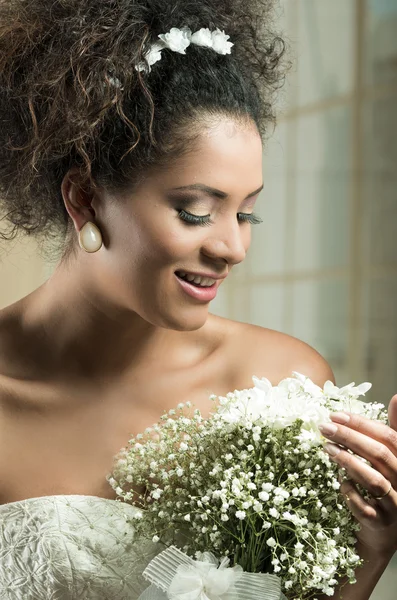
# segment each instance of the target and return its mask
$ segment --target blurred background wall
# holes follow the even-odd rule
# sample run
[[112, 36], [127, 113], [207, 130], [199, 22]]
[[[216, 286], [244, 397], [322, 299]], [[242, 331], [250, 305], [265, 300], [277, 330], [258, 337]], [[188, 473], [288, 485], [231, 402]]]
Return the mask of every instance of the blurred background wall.
[[[335, 373], [339, 385], [367, 380], [373, 382], [372, 399], [386, 403], [397, 390], [397, 0], [280, 0], [280, 30], [286, 34], [292, 49], [294, 67], [281, 94], [278, 125], [264, 151], [264, 188], [257, 210], [265, 222], [253, 228], [253, 241], [247, 261], [237, 268], [213, 306], [213, 311], [224, 316], [284, 331], [308, 342], [327, 358]], [[33, 242], [19, 240], [0, 249], [0, 308], [25, 295], [45, 280], [51, 267], [40, 257]], [[384, 575], [372, 597], [376, 600], [395, 600], [397, 558]]]
[[253, 241], [247, 261], [237, 268], [214, 307], [215, 311], [233, 318], [280, 330], [305, 340], [319, 350], [330, 362], [340, 384], [361, 380], [373, 381], [372, 397], [386, 402], [397, 390], [397, 0], [281, 0], [280, 19], [293, 51], [294, 67], [282, 92], [277, 129], [264, 150], [264, 189], [257, 208], [265, 223], [253, 229]]
[[50, 267], [41, 256], [36, 244], [33, 240], [25, 238], [17, 238], [16, 240], [4, 242], [0, 241], [0, 309], [25, 296], [46, 280], [50, 272]]
[[[340, 386], [353, 380], [373, 382], [370, 399], [386, 403], [397, 390], [397, 0], [281, 0], [280, 18], [292, 48], [294, 67], [283, 90], [277, 128], [264, 150], [264, 189], [256, 210], [265, 221], [253, 230], [253, 241], [247, 261], [237, 269], [217, 301], [216, 312], [240, 320], [284, 331], [308, 342], [328, 359]], [[379, 583], [371, 598], [375, 600], [396, 600], [397, 556]]]

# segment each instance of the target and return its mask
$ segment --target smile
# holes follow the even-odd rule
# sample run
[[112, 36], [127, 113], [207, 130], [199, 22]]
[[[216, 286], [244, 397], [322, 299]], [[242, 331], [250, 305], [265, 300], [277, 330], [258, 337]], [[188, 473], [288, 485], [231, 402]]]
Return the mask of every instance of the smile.
[[204, 277], [197, 275], [185, 272], [186, 271], [177, 271], [176, 274], [179, 278], [184, 280], [195, 286], [200, 287], [206, 288], [211, 287], [216, 283], [215, 279], [208, 277]]

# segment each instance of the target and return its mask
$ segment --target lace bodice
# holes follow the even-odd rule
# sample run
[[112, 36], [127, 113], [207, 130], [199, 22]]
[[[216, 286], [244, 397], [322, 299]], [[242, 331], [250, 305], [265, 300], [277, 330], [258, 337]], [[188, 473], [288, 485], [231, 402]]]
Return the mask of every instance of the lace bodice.
[[133, 516], [137, 508], [119, 501], [90, 496], [68, 495], [58, 495], [24, 500], [0, 506], [0, 600], [137, 600], [140, 594], [147, 586], [141, 575], [149, 561], [155, 554], [155, 545], [138, 543], [134, 538]]

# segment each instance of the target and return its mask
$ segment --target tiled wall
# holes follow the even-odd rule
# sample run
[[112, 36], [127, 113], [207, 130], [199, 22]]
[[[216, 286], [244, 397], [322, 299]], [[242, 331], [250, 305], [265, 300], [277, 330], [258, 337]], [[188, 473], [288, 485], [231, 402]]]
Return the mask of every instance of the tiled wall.
[[[285, 92], [278, 126], [264, 153], [264, 189], [258, 206], [264, 224], [254, 229], [248, 264], [239, 269], [229, 284], [229, 303], [216, 308], [234, 318], [285, 331], [310, 343], [328, 359], [340, 384], [367, 380], [373, 382], [372, 399], [386, 403], [397, 390], [397, 0], [283, 0], [284, 26], [292, 45], [296, 63]], [[381, 580], [372, 596], [373, 600], [396, 600], [397, 557]]]

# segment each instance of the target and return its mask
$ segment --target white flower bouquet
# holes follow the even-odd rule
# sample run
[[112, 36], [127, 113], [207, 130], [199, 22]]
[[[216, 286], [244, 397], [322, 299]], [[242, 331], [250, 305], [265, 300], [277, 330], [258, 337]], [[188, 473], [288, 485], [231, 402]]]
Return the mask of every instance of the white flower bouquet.
[[[340, 470], [323, 449], [323, 440], [317, 425], [329, 421], [330, 412], [344, 410], [387, 422], [387, 415], [383, 405], [359, 401], [372, 385], [365, 383], [355, 387], [354, 383], [340, 389], [328, 382], [321, 388], [303, 375], [294, 372], [294, 376], [273, 387], [268, 380], [254, 378], [254, 388], [233, 392], [224, 397], [212, 397], [216, 406], [209, 419], [203, 419], [199, 411], [193, 410], [189, 402], [166, 414], [159, 423], [132, 439], [119, 456], [109, 481], [119, 497], [138, 506], [136, 517], [137, 534], [162, 542], [168, 547], [177, 547], [190, 557], [210, 552], [232, 566], [239, 565], [244, 572], [276, 574], [280, 579], [282, 591], [291, 598], [311, 598], [321, 593], [332, 596], [340, 577], [347, 577], [350, 583], [354, 582], [354, 571], [361, 561], [355, 550], [357, 524], [340, 495]], [[139, 494], [133, 490], [140, 487], [146, 490]]]

